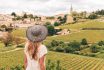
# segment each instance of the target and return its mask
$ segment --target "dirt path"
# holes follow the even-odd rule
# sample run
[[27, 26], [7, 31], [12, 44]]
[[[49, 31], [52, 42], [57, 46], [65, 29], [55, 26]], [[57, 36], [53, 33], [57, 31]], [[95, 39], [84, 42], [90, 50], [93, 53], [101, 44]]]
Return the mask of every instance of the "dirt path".
[[23, 49], [24, 48], [17, 48], [15, 49], [3, 52], [0, 52], [1, 53], [6, 53], [15, 51]]

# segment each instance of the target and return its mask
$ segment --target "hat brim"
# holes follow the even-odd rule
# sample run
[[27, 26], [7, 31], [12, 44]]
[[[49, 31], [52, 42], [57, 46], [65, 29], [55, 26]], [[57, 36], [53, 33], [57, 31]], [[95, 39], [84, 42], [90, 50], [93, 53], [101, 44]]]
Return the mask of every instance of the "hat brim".
[[[34, 26], [29, 27], [26, 31], [26, 35], [28, 39], [29, 40], [33, 42], [40, 42], [44, 40], [44, 38], [45, 40], [48, 34], [48, 31], [46, 27], [41, 25], [36, 25]], [[32, 32], [36, 29], [37, 28], [42, 31], [41, 32], [38, 36], [33, 36]]]

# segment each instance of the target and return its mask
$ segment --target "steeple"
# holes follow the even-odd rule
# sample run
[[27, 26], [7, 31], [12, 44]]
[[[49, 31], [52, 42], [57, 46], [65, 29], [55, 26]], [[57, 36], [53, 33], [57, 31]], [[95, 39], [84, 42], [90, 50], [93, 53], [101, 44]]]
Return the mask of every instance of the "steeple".
[[70, 9], [70, 15], [73, 11], [72, 3]]

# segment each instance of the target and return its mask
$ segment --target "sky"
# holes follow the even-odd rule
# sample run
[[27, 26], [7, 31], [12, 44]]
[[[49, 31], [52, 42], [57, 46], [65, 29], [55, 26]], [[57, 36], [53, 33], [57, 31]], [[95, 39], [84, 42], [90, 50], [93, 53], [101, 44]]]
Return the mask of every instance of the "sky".
[[20, 13], [21, 12], [29, 12], [34, 14], [43, 15], [50, 16], [58, 14], [67, 13], [71, 12], [70, 11], [71, 3], [73, 7], [73, 9], [76, 11], [80, 11], [78, 12], [83, 11], [87, 11], [89, 12], [94, 11], [100, 9], [104, 9], [104, 0], [0, 0], [0, 13], [5, 13], [9, 14], [8, 13], [10, 14], [12, 12]]

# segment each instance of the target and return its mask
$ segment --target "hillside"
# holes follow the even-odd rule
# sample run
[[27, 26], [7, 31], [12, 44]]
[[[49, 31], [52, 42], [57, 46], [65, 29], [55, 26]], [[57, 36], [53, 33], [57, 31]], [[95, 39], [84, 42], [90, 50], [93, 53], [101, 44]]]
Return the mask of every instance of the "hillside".
[[[47, 54], [47, 61], [49, 59], [53, 61], [60, 60], [61, 64], [61, 66], [67, 70], [104, 70], [104, 66], [103, 68], [104, 64], [104, 60], [102, 59], [94, 58], [90, 57], [82, 56], [71, 54], [67, 54], [55, 52], [48, 51], [50, 52]], [[6, 67], [7, 69], [8, 70], [9, 70], [9, 67], [11, 67], [19, 65], [23, 65], [23, 59], [24, 55], [23, 50], [17, 50], [19, 51], [14, 51], [7, 53], [0, 53], [0, 57], [1, 55], [0, 60], [0, 69], [2, 67]]]
[[[75, 40], [79, 41], [84, 38], [86, 38], [89, 42], [94, 43], [98, 42], [99, 41], [104, 40], [104, 36], [103, 38], [104, 34], [104, 30], [80, 30], [83, 28], [104, 28], [104, 22], [100, 22], [99, 20], [99, 22], [96, 20], [88, 20], [90, 21], [82, 22], [78, 22], [75, 24], [71, 24], [58, 26], [59, 28], [66, 29], [71, 29], [71, 33], [67, 35], [64, 35], [52, 36], [47, 37], [46, 41], [45, 39], [45, 43], [48, 43], [54, 39], [65, 41], [66, 41], [66, 42]], [[27, 29], [16, 29], [18, 30], [14, 30], [12, 33], [14, 36], [25, 37], [25, 30]]]

